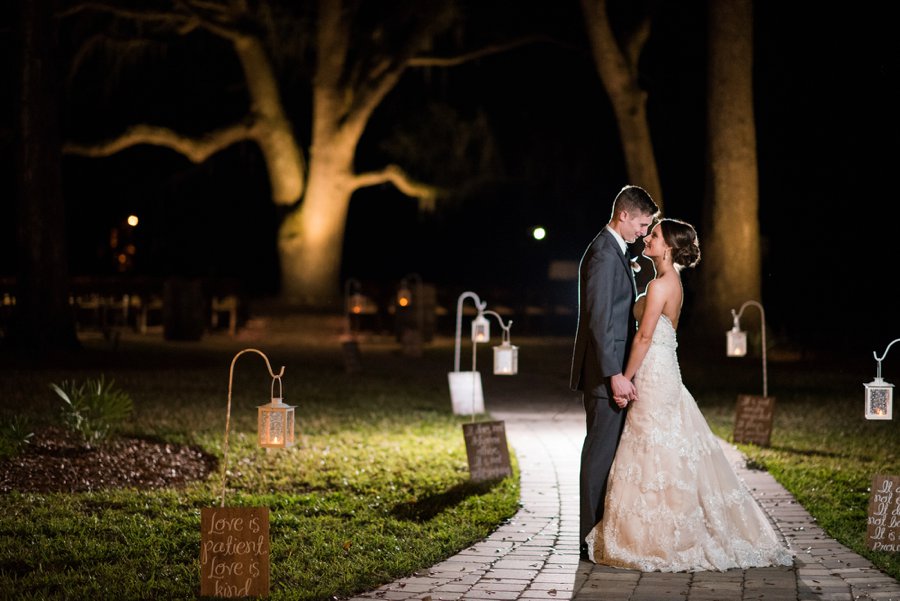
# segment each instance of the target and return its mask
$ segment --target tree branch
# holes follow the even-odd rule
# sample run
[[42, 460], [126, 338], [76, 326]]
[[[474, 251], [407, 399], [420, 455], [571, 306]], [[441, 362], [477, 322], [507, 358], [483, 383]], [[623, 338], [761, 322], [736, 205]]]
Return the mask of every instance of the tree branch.
[[652, 20], [651, 15], [646, 14], [641, 20], [635, 30], [626, 43], [625, 52], [628, 57], [628, 61], [632, 68], [636, 71], [640, 56], [652, 30]]
[[419, 199], [420, 209], [424, 211], [434, 211], [436, 198], [444, 191], [437, 187], [413, 179], [397, 165], [392, 164], [387, 166], [383, 170], [357, 174], [353, 180], [354, 189], [390, 182], [401, 192], [411, 197]]
[[386, 95], [397, 83], [409, 64], [410, 59], [423, 49], [437, 31], [445, 26], [450, 14], [448, 6], [442, 3], [424, 3], [418, 22], [402, 41], [401, 46], [382, 59], [384, 61], [371, 71], [367, 72], [361, 80], [348, 82], [352, 100], [346, 110], [342, 125], [349, 130], [355, 129], [360, 133], [377, 105], [383, 100]]
[[406, 64], [411, 67], [424, 67], [428, 66], [441, 67], [448, 67], [457, 66], [487, 56], [504, 52], [522, 46], [534, 43], [543, 42], [566, 46], [558, 40], [543, 34], [534, 34], [500, 43], [492, 44], [470, 52], [455, 56], [449, 57], [417, 56], [410, 59]]
[[225, 20], [212, 18], [199, 13], [198, 9], [211, 10], [211, 5], [189, 0], [185, 2], [176, 2], [177, 9], [169, 10], [155, 10], [126, 8], [113, 4], [92, 0], [79, 2], [60, 12], [60, 16], [65, 17], [88, 11], [106, 13], [121, 18], [137, 22], [154, 23], [172, 28], [180, 35], [184, 35], [198, 28], [203, 28], [218, 36], [233, 40], [239, 38], [242, 34], [234, 24], [237, 20], [234, 15], [227, 12], [222, 7], [218, 7], [218, 12], [231, 18]]
[[165, 127], [142, 124], [130, 127], [118, 137], [93, 144], [66, 143], [63, 148], [63, 152], [74, 155], [90, 157], [107, 157], [127, 148], [142, 144], [146, 144], [164, 147], [176, 151], [195, 163], [200, 163], [213, 154], [237, 142], [253, 139], [255, 135], [255, 127], [247, 123], [238, 123], [195, 138], [187, 136]]
[[170, 21], [175, 17], [184, 18], [184, 15], [177, 15], [169, 11], [153, 11], [145, 9], [131, 9], [108, 3], [95, 1], [86, 1], [75, 3], [58, 13], [60, 17], [69, 17], [84, 12], [90, 12], [90, 11], [110, 14], [114, 16], [131, 20], [145, 22], [155, 22], [153, 21], [166, 22]]

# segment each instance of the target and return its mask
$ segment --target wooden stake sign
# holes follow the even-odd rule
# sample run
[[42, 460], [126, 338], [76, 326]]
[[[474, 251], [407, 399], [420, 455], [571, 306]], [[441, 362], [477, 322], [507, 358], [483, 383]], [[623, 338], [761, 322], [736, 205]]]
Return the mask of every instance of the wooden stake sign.
[[735, 443], [751, 443], [766, 447], [770, 445], [770, 439], [773, 423], [775, 397], [744, 395], [738, 395], [736, 416], [733, 437]]
[[464, 423], [463, 428], [471, 480], [476, 482], [503, 478], [512, 475], [509, 453], [505, 431], [505, 423], [500, 421]]
[[900, 475], [875, 475], [872, 482], [867, 523], [867, 547], [873, 551], [900, 552]]
[[362, 371], [362, 365], [360, 348], [357, 340], [353, 339], [343, 341], [341, 345], [343, 353], [345, 372], [352, 374], [358, 373]]
[[249, 508], [220, 507], [201, 509], [201, 545], [200, 550], [201, 596], [233, 598], [254, 597], [268, 597], [269, 591], [269, 508]]

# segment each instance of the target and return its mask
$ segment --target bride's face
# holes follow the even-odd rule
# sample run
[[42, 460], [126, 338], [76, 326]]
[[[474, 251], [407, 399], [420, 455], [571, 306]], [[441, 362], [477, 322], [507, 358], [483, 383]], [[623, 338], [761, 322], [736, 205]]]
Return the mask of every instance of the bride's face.
[[643, 255], [648, 258], [662, 257], [664, 254], [667, 247], [663, 238], [660, 225], [656, 224], [652, 229], [648, 235], [643, 239], [644, 245]]

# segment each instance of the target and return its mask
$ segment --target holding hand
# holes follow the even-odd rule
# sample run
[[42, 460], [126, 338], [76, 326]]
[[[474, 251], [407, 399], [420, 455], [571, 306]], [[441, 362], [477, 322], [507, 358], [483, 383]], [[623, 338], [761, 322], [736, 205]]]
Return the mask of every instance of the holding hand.
[[637, 400], [637, 393], [633, 382], [624, 377], [621, 373], [611, 377], [611, 386], [613, 394], [613, 401], [621, 408], [625, 408], [630, 401]]

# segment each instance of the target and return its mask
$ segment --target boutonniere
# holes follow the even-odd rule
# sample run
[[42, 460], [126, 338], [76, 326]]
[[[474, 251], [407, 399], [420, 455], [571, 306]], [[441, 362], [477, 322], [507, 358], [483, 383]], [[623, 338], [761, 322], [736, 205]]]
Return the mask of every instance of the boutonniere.
[[641, 270], [641, 266], [638, 261], [638, 257], [633, 257], [629, 259], [629, 263], [632, 269], [635, 273], [639, 273]]

